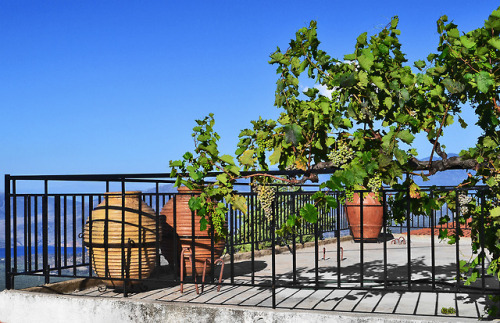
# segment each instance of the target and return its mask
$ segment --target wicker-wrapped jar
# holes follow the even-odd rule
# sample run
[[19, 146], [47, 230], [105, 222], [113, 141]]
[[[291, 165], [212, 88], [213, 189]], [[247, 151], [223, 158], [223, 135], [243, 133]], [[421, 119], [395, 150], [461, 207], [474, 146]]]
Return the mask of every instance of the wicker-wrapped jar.
[[[164, 236], [163, 245], [168, 247], [162, 247], [165, 258], [172, 264], [174, 260], [173, 248], [174, 244], [173, 239], [176, 238], [178, 248], [177, 253], [177, 268], [180, 268], [180, 253], [183, 248], [189, 248], [192, 252], [194, 249], [196, 271], [198, 276], [202, 276], [204, 264], [206, 259], [211, 259], [213, 250], [214, 261], [221, 256], [225, 246], [225, 240], [213, 241], [214, 248], [212, 250], [212, 239], [210, 233], [210, 225], [207, 226], [207, 230], [200, 231], [200, 217], [196, 214], [193, 215], [189, 207], [189, 201], [193, 195], [201, 194], [201, 190], [191, 190], [186, 187], [180, 187], [177, 194], [165, 204], [161, 211], [161, 215], [165, 216], [166, 226], [171, 233]], [[192, 276], [192, 264], [187, 258], [183, 261], [185, 275]], [[176, 216], [175, 231], [174, 230], [174, 198], [175, 200]], [[211, 272], [211, 266], [207, 266], [207, 273]]]
[[[92, 211], [91, 218], [87, 220], [84, 232], [84, 243], [88, 250], [93, 269], [98, 277], [114, 278], [143, 279], [147, 278], [155, 267], [156, 251], [156, 242], [161, 236], [161, 227], [157, 228], [154, 210], [141, 199], [140, 191], [127, 191], [124, 197], [124, 206], [121, 192], [106, 193], [102, 202]], [[105, 284], [110, 287], [123, 287], [124, 280], [104, 280]], [[106, 272], [106, 257], [108, 267]], [[130, 283], [137, 283], [137, 280]]]

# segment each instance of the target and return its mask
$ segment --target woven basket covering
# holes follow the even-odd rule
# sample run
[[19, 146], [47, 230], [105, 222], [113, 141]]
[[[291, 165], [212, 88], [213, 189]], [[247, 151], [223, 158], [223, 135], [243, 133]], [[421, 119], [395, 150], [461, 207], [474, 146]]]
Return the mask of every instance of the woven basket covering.
[[[124, 205], [121, 192], [106, 193], [103, 200], [92, 212], [91, 218], [87, 220], [84, 232], [84, 243], [89, 251], [93, 269], [98, 277], [117, 278], [146, 279], [155, 267], [156, 249], [156, 241], [161, 235], [161, 228], [157, 230], [154, 210], [139, 198], [141, 192], [135, 191], [125, 192]], [[105, 280], [105, 284], [111, 287], [122, 287], [124, 281]], [[106, 272], [106, 258], [107, 256], [108, 268]]]

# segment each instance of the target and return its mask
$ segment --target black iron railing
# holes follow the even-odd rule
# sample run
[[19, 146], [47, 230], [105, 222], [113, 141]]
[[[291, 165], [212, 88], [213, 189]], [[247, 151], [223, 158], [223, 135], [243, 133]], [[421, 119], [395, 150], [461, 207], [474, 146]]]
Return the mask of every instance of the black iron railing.
[[[198, 238], [195, 231], [198, 221], [192, 221], [191, 247], [179, 255], [181, 237], [174, 238], [179, 226], [177, 203], [181, 193], [162, 192], [161, 185], [172, 183], [165, 174], [134, 174], [130, 175], [5, 176], [5, 239], [6, 289], [15, 288], [15, 278], [22, 276], [43, 277], [45, 284], [56, 278], [90, 278], [118, 282], [124, 293], [143, 281], [142, 269], [146, 266], [156, 267], [147, 282], [182, 283], [196, 279], [194, 270], [191, 277], [179, 279], [179, 264], [185, 267], [185, 259], [178, 259], [189, 253], [196, 256]], [[461, 251], [460, 226], [464, 231], [471, 230], [459, 220], [459, 216], [446, 205], [425, 215], [413, 215], [408, 201], [404, 221], [397, 222], [390, 220], [391, 208], [387, 202], [399, 192], [392, 190], [380, 191], [385, 220], [381, 232], [381, 238], [376, 245], [363, 240], [363, 225], [359, 243], [351, 245], [357, 259], [355, 265], [343, 266], [341, 238], [350, 234], [341, 194], [331, 193], [338, 202], [338, 206], [320, 211], [317, 223], [304, 223], [298, 230], [281, 237], [275, 233], [292, 214], [297, 214], [302, 206], [311, 202], [312, 191], [276, 192], [272, 217], [266, 216], [254, 192], [242, 186], [241, 193], [246, 199], [249, 212], [245, 214], [230, 207], [226, 215], [229, 233], [225, 245], [226, 272], [222, 284], [237, 285], [255, 285], [272, 288], [274, 308], [276, 288], [284, 286], [334, 289], [393, 290], [411, 290], [441, 292], [498, 293], [498, 283], [489, 283], [484, 257], [481, 266], [480, 279], [474, 286], [464, 286], [460, 272]], [[137, 256], [139, 276], [133, 276], [130, 269], [123, 265], [119, 277], [110, 273], [110, 267], [113, 257], [108, 239], [113, 234], [108, 231], [110, 211], [108, 199], [111, 186], [119, 188], [117, 194], [126, 197], [130, 188], [137, 184], [150, 185], [151, 189], [139, 193], [139, 211], [146, 205], [152, 208], [154, 225], [148, 229], [158, 233], [154, 241], [146, 242], [147, 233], [138, 233], [137, 238], [125, 240], [128, 228], [125, 201], [120, 209], [122, 221], [121, 238], [118, 243], [122, 264], [128, 264]], [[454, 260], [446, 269], [452, 274], [443, 279], [440, 275], [444, 270], [436, 264], [436, 247], [440, 240], [433, 234], [436, 229], [455, 229], [457, 243], [453, 246]], [[428, 245], [423, 246], [431, 259], [424, 271], [412, 254], [416, 248], [413, 237], [417, 230], [428, 230]], [[310, 240], [315, 255], [309, 255], [313, 279], [297, 270], [298, 245]], [[53, 189], [53, 182], [69, 181], [74, 184], [94, 182], [103, 187], [90, 193], [74, 193]], [[291, 257], [290, 275], [276, 275], [277, 245], [287, 246]], [[271, 250], [271, 277], [259, 275], [256, 264], [262, 248]], [[87, 224], [93, 221], [93, 211], [99, 203], [104, 210], [104, 232], [98, 237]], [[320, 265], [322, 254], [319, 241], [332, 238], [329, 248], [336, 258], [328, 266]], [[237, 269], [237, 252], [249, 252], [250, 272], [244, 275], [248, 280], [243, 279]], [[214, 254], [215, 244], [212, 234], [211, 254], [207, 261], [212, 269], [208, 283], [216, 283], [215, 264], [218, 256]], [[399, 252], [404, 248], [405, 262], [396, 266], [391, 263], [392, 244], [398, 244]], [[173, 201], [173, 220], [169, 229], [160, 211], [169, 201]], [[484, 205], [483, 186], [462, 192], [472, 196], [480, 206]], [[434, 187], [422, 189], [431, 196], [454, 188]], [[373, 252], [374, 248], [381, 252], [381, 260], [368, 262], [367, 252]], [[154, 266], [143, 259], [148, 250], [154, 250]], [[104, 263], [104, 272], [96, 276], [94, 265], [99, 261]], [[170, 255], [169, 274], [165, 275], [163, 258]], [[34, 187], [34, 183], [42, 183], [41, 190], [18, 188], [20, 182], [26, 187]], [[98, 247], [104, 250], [103, 258], [96, 259], [95, 252]], [[361, 202], [361, 224], [366, 209]], [[131, 248], [138, 248], [138, 255], [131, 254]], [[483, 222], [487, 215], [482, 212], [478, 215]], [[195, 267], [195, 257], [191, 257], [191, 267]], [[170, 239], [170, 245], [165, 245], [165, 239]], [[138, 228], [143, 227], [139, 216]], [[485, 253], [484, 244], [480, 252]], [[146, 243], [152, 249], [145, 249]]]

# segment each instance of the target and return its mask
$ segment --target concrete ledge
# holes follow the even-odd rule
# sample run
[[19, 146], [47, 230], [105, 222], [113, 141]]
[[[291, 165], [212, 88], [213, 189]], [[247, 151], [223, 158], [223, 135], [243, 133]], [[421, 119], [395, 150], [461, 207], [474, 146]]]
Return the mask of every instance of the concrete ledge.
[[14, 290], [6, 290], [0, 293], [0, 322], [16, 323], [33, 322], [45, 323], [70, 322], [74, 323], [83, 322], [103, 322], [107, 323], [116, 322], [126, 323], [131, 322], [191, 322], [195, 323], [206, 322], [230, 322], [234, 323], [259, 322], [289, 322], [296, 323], [319, 322], [382, 322], [398, 323], [435, 322], [459, 322], [476, 321], [461, 318], [445, 317], [426, 317], [376, 314], [371, 313], [359, 314], [318, 311], [257, 309], [253, 307], [194, 305], [134, 299], [119, 299], [47, 294]]
[[66, 281], [53, 283], [35, 287], [26, 288], [21, 290], [28, 292], [33, 292], [55, 294], [61, 294], [70, 293], [76, 291], [81, 291], [90, 288], [95, 287], [102, 284], [102, 281], [97, 279], [73, 279]]

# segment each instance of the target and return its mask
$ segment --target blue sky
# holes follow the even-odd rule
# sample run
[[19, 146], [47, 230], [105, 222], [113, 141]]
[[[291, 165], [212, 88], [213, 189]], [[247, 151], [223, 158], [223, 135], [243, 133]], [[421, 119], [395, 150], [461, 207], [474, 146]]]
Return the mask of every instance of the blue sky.
[[[280, 113], [273, 105], [276, 76], [274, 67], [267, 63], [269, 56], [278, 46], [285, 50], [296, 30], [316, 19], [322, 48], [338, 59], [352, 51], [356, 37], [362, 32], [377, 33], [395, 15], [400, 16], [401, 42], [410, 62], [424, 58], [435, 49], [438, 40], [435, 21], [445, 13], [465, 32], [478, 27], [498, 5], [498, 1], [199, 1], [37, 1], [1, 0], [0, 5], [0, 150], [0, 173], [21, 174], [137, 173], [168, 172], [168, 160], [179, 158], [184, 152], [193, 148], [191, 133], [195, 118], [201, 118], [211, 112], [215, 113], [217, 130], [222, 137], [221, 146], [225, 153], [234, 153], [238, 132], [259, 117], [274, 118]], [[479, 131], [472, 129], [465, 132], [454, 132], [445, 138], [449, 152], [458, 152], [461, 147], [473, 145]], [[421, 157], [429, 155], [423, 151]]]

